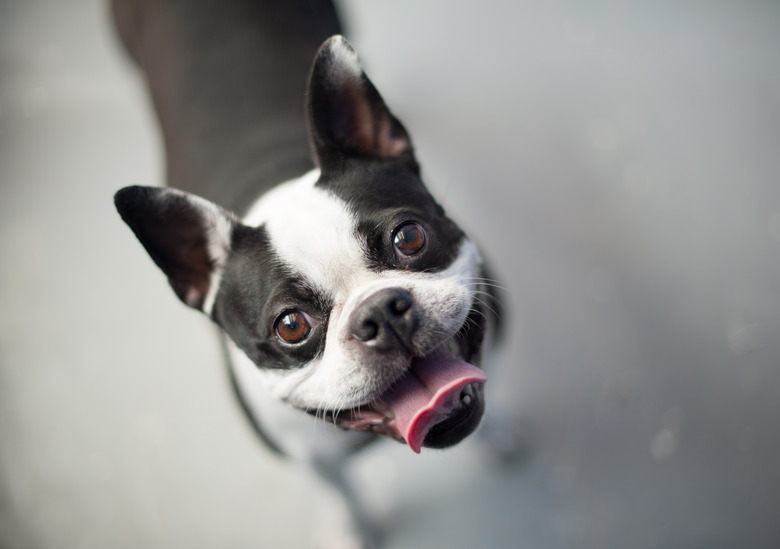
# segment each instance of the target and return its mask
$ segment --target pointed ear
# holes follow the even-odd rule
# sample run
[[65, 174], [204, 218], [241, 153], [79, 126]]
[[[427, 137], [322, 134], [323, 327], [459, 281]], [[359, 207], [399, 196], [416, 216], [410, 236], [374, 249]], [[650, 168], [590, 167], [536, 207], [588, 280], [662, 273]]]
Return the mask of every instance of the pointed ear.
[[347, 158], [379, 159], [398, 159], [416, 164], [410, 139], [402, 124], [392, 115], [378, 92], [361, 68], [357, 55], [349, 43], [341, 36], [336, 35], [327, 40], [321, 47], [314, 61], [309, 80], [308, 101], [309, 130], [319, 165], [323, 172], [329, 171]]
[[179, 298], [189, 306], [210, 313], [216, 291], [212, 284], [223, 268], [229, 254], [233, 229], [238, 222], [235, 217], [209, 201], [187, 193], [170, 188], [133, 186], [122, 189], [115, 194], [115, 205], [122, 218], [130, 227], [156, 264], [167, 275], [170, 284]]

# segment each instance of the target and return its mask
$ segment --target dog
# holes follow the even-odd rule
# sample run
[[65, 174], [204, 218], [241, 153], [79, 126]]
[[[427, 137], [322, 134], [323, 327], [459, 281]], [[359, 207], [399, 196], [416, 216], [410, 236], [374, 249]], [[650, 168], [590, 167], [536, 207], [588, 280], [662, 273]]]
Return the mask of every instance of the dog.
[[445, 212], [425, 188], [409, 134], [365, 74], [353, 47], [343, 38], [335, 10], [329, 1], [113, 0], [113, 16], [122, 42], [144, 75], [160, 123], [165, 146], [168, 187], [127, 186], [115, 194], [115, 206], [184, 304], [205, 314], [220, 328], [235, 392], [258, 433], [273, 450], [309, 465], [342, 494], [349, 514], [337, 545], [370, 546], [376, 536], [343, 475], [343, 464], [355, 451], [384, 436], [409, 446], [412, 451], [453, 446], [474, 432], [483, 416], [486, 375], [480, 367], [482, 350], [499, 326], [499, 300], [476, 245]]

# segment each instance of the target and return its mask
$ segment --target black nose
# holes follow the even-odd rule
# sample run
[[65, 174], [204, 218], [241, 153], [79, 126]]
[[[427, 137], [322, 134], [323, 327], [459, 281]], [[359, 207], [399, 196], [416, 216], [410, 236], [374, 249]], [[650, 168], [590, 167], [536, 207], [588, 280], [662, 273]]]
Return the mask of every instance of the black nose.
[[369, 297], [356, 309], [351, 318], [350, 325], [352, 336], [357, 340], [381, 350], [387, 350], [395, 348], [410, 348], [412, 335], [416, 325], [416, 315], [413, 299], [408, 291], [398, 288], [388, 288], [379, 291]]

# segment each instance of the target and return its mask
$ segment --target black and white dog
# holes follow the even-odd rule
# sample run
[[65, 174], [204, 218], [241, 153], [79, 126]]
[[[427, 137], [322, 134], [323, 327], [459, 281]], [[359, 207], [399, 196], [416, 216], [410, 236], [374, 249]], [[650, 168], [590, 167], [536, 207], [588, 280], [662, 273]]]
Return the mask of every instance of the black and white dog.
[[145, 74], [164, 137], [169, 187], [127, 187], [115, 194], [116, 207], [183, 302], [209, 316], [222, 329], [235, 389], [254, 426], [274, 449], [309, 464], [343, 493], [355, 519], [354, 539], [367, 544], [368, 534], [361, 510], [342, 479], [342, 464], [351, 453], [381, 435], [405, 443], [413, 450], [451, 447], [475, 431], [483, 414], [485, 373], [479, 368], [482, 343], [496, 318], [497, 306], [476, 247], [425, 189], [409, 136], [362, 70], [356, 54], [340, 33], [337, 17], [329, 1], [114, 0], [115, 22], [126, 47]]

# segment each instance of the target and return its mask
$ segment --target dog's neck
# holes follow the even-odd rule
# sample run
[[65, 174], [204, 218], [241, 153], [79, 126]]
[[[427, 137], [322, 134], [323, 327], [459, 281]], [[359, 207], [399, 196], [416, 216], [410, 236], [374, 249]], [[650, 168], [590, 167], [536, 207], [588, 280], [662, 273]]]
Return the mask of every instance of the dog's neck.
[[313, 167], [306, 127], [303, 94], [311, 61], [321, 43], [328, 37], [341, 31], [330, 5], [299, 0], [273, 1], [273, 10], [267, 8], [266, 1], [249, 0], [202, 2], [174, 1], [155, 6], [156, 13], [140, 15], [136, 1], [114, 0], [120, 35], [136, 61], [143, 68], [162, 129], [167, 159], [167, 185], [200, 195], [242, 215], [258, 195], [278, 182], [301, 175]]

